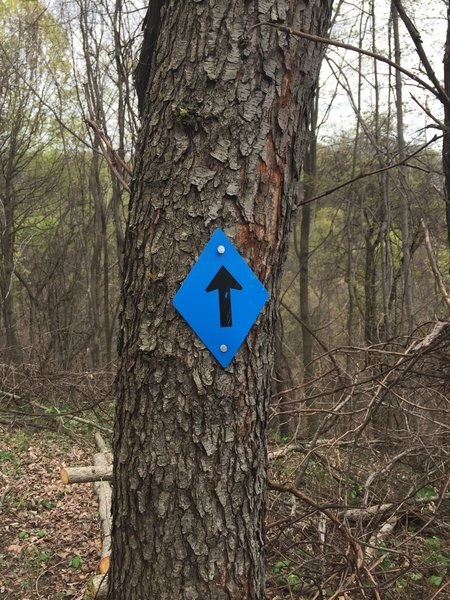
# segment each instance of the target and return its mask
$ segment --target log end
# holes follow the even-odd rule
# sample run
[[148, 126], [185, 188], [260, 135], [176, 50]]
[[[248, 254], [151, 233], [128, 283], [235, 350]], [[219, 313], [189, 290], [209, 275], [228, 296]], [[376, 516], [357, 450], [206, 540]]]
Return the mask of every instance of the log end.
[[60, 476], [62, 481], [65, 485], [69, 484], [69, 476], [67, 471], [65, 467], [61, 467], [60, 470]]
[[105, 556], [100, 560], [98, 569], [100, 574], [105, 574], [108, 572], [110, 564], [110, 558], [109, 556]]

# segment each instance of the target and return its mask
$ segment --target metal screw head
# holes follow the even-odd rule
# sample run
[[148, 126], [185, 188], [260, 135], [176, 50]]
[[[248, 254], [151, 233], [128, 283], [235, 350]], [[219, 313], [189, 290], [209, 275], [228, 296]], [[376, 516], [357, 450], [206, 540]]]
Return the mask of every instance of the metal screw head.
[[225, 247], [223, 245], [219, 245], [217, 249], [218, 253], [220, 254], [224, 254], [225, 252]]
[[220, 351], [223, 353], [226, 353], [228, 349], [228, 347], [224, 344], [223, 343], [220, 347]]

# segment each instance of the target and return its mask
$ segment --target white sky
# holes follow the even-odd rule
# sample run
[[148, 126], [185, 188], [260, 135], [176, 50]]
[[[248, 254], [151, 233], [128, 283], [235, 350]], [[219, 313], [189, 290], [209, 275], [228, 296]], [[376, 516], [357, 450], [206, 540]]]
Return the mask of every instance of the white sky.
[[[405, 8], [420, 32], [424, 47], [440, 81], [444, 78], [442, 62], [447, 23], [445, 2], [441, 0], [405, 0], [404, 4]], [[328, 63], [324, 61], [322, 69], [322, 81], [320, 109], [322, 119], [327, 112], [326, 121], [320, 130], [324, 142], [329, 142], [340, 132], [351, 132], [355, 127], [355, 114], [347, 95], [341, 86], [337, 86], [338, 96], [333, 99], [336, 88], [336, 79]], [[424, 142], [434, 136], [437, 129], [424, 129], [433, 122], [414, 102], [410, 96], [410, 92], [423, 104], [427, 104], [437, 118], [442, 119], [442, 107], [427, 90], [422, 89], [413, 81], [403, 76], [404, 87], [403, 94], [405, 116], [406, 136], [410, 141]], [[358, 33], [361, 22], [366, 28], [366, 34], [362, 45], [363, 49], [372, 50], [372, 27], [369, 13], [369, 1], [359, 0], [354, 4], [346, 3], [331, 33], [332, 38], [358, 46]], [[331, 63], [336, 72], [343, 66], [344, 77], [340, 80], [356, 94], [357, 84], [356, 70], [358, 65], [358, 55], [354, 52], [337, 48], [329, 48], [328, 55]], [[385, 56], [389, 56], [389, 12], [390, 2], [386, 0], [374, 0], [376, 23], [375, 43], [377, 52]], [[402, 39], [402, 66], [412, 71], [423, 79], [427, 79], [405, 27], [400, 20], [400, 28]], [[374, 75], [373, 60], [367, 57], [363, 59], [364, 80], [362, 96], [362, 113], [371, 114], [374, 110]], [[378, 61], [378, 78], [380, 95], [386, 111], [389, 92], [394, 103], [394, 97], [389, 87], [394, 85], [393, 73], [389, 81], [389, 67]], [[361, 17], [361, 8], [366, 9]]]

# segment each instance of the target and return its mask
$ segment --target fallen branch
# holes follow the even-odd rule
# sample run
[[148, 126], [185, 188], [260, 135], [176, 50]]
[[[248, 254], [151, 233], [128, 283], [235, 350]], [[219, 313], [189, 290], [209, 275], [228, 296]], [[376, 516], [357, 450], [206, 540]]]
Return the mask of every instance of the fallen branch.
[[352, 548], [354, 555], [356, 569], [362, 567], [364, 560], [364, 553], [360, 544], [351, 534], [347, 527], [343, 524], [335, 513], [329, 509], [323, 507], [310, 497], [296, 489], [288, 486], [282, 485], [272, 481], [268, 481], [268, 487], [269, 489], [283, 493], [288, 493], [301, 500], [313, 508], [327, 517], [336, 527], [347, 541]]
[[392, 515], [382, 526], [374, 535], [372, 535], [369, 541], [369, 546], [366, 550], [366, 561], [369, 562], [376, 558], [376, 556], [379, 551], [381, 546], [386, 538], [391, 534], [395, 527], [399, 519], [399, 517]]
[[84, 600], [106, 600], [108, 587], [107, 582], [107, 577], [104, 575], [97, 575], [92, 578], [89, 582], [84, 598]]
[[[363, 520], [368, 519], [380, 514], [386, 513], [392, 510], [398, 511], [402, 507], [402, 514], [406, 514], [412, 511], [414, 509], [409, 505], [417, 506], [426, 505], [434, 503], [441, 498], [439, 497], [441, 496], [436, 495], [426, 498], [421, 498], [411, 497], [401, 502], [393, 503], [376, 504], [368, 507], [366, 506], [343, 510], [338, 512], [339, 518], [344, 518], [349, 521]], [[444, 495], [442, 499], [450, 499], [450, 495]]]
[[[99, 572], [104, 575], [109, 569], [111, 545], [111, 507], [112, 493], [111, 486], [106, 481], [94, 482], [94, 490], [98, 498], [99, 504], [99, 514], [102, 536], [102, 543], [99, 567]], [[102, 452], [95, 455], [94, 460], [95, 467], [99, 469], [111, 469], [111, 465], [112, 455], [108, 452]], [[106, 449], [106, 445], [100, 435], [98, 442], [96, 438], [97, 445]]]
[[108, 447], [106, 443], [101, 435], [97, 430], [94, 435], [94, 439], [96, 444], [99, 451], [99, 452], [106, 453], [110, 452]]
[[111, 504], [112, 494], [111, 487], [108, 482], [112, 479], [112, 453], [108, 451], [108, 448], [100, 433], [96, 432], [94, 437], [97, 447], [101, 451], [94, 455], [94, 465], [86, 467], [61, 467], [61, 478], [64, 484], [94, 482], [94, 490], [98, 498], [102, 544], [98, 569], [101, 575], [95, 577], [90, 581], [84, 597], [87, 600], [106, 598], [107, 588], [105, 575], [109, 569], [111, 545]]

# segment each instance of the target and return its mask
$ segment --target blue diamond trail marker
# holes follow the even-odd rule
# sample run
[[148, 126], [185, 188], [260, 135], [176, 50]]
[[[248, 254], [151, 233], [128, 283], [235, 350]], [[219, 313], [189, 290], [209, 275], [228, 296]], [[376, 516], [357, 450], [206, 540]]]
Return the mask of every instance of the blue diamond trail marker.
[[217, 360], [224, 368], [228, 366], [244, 340], [268, 298], [268, 292], [221, 229], [217, 228], [173, 299], [173, 305]]

